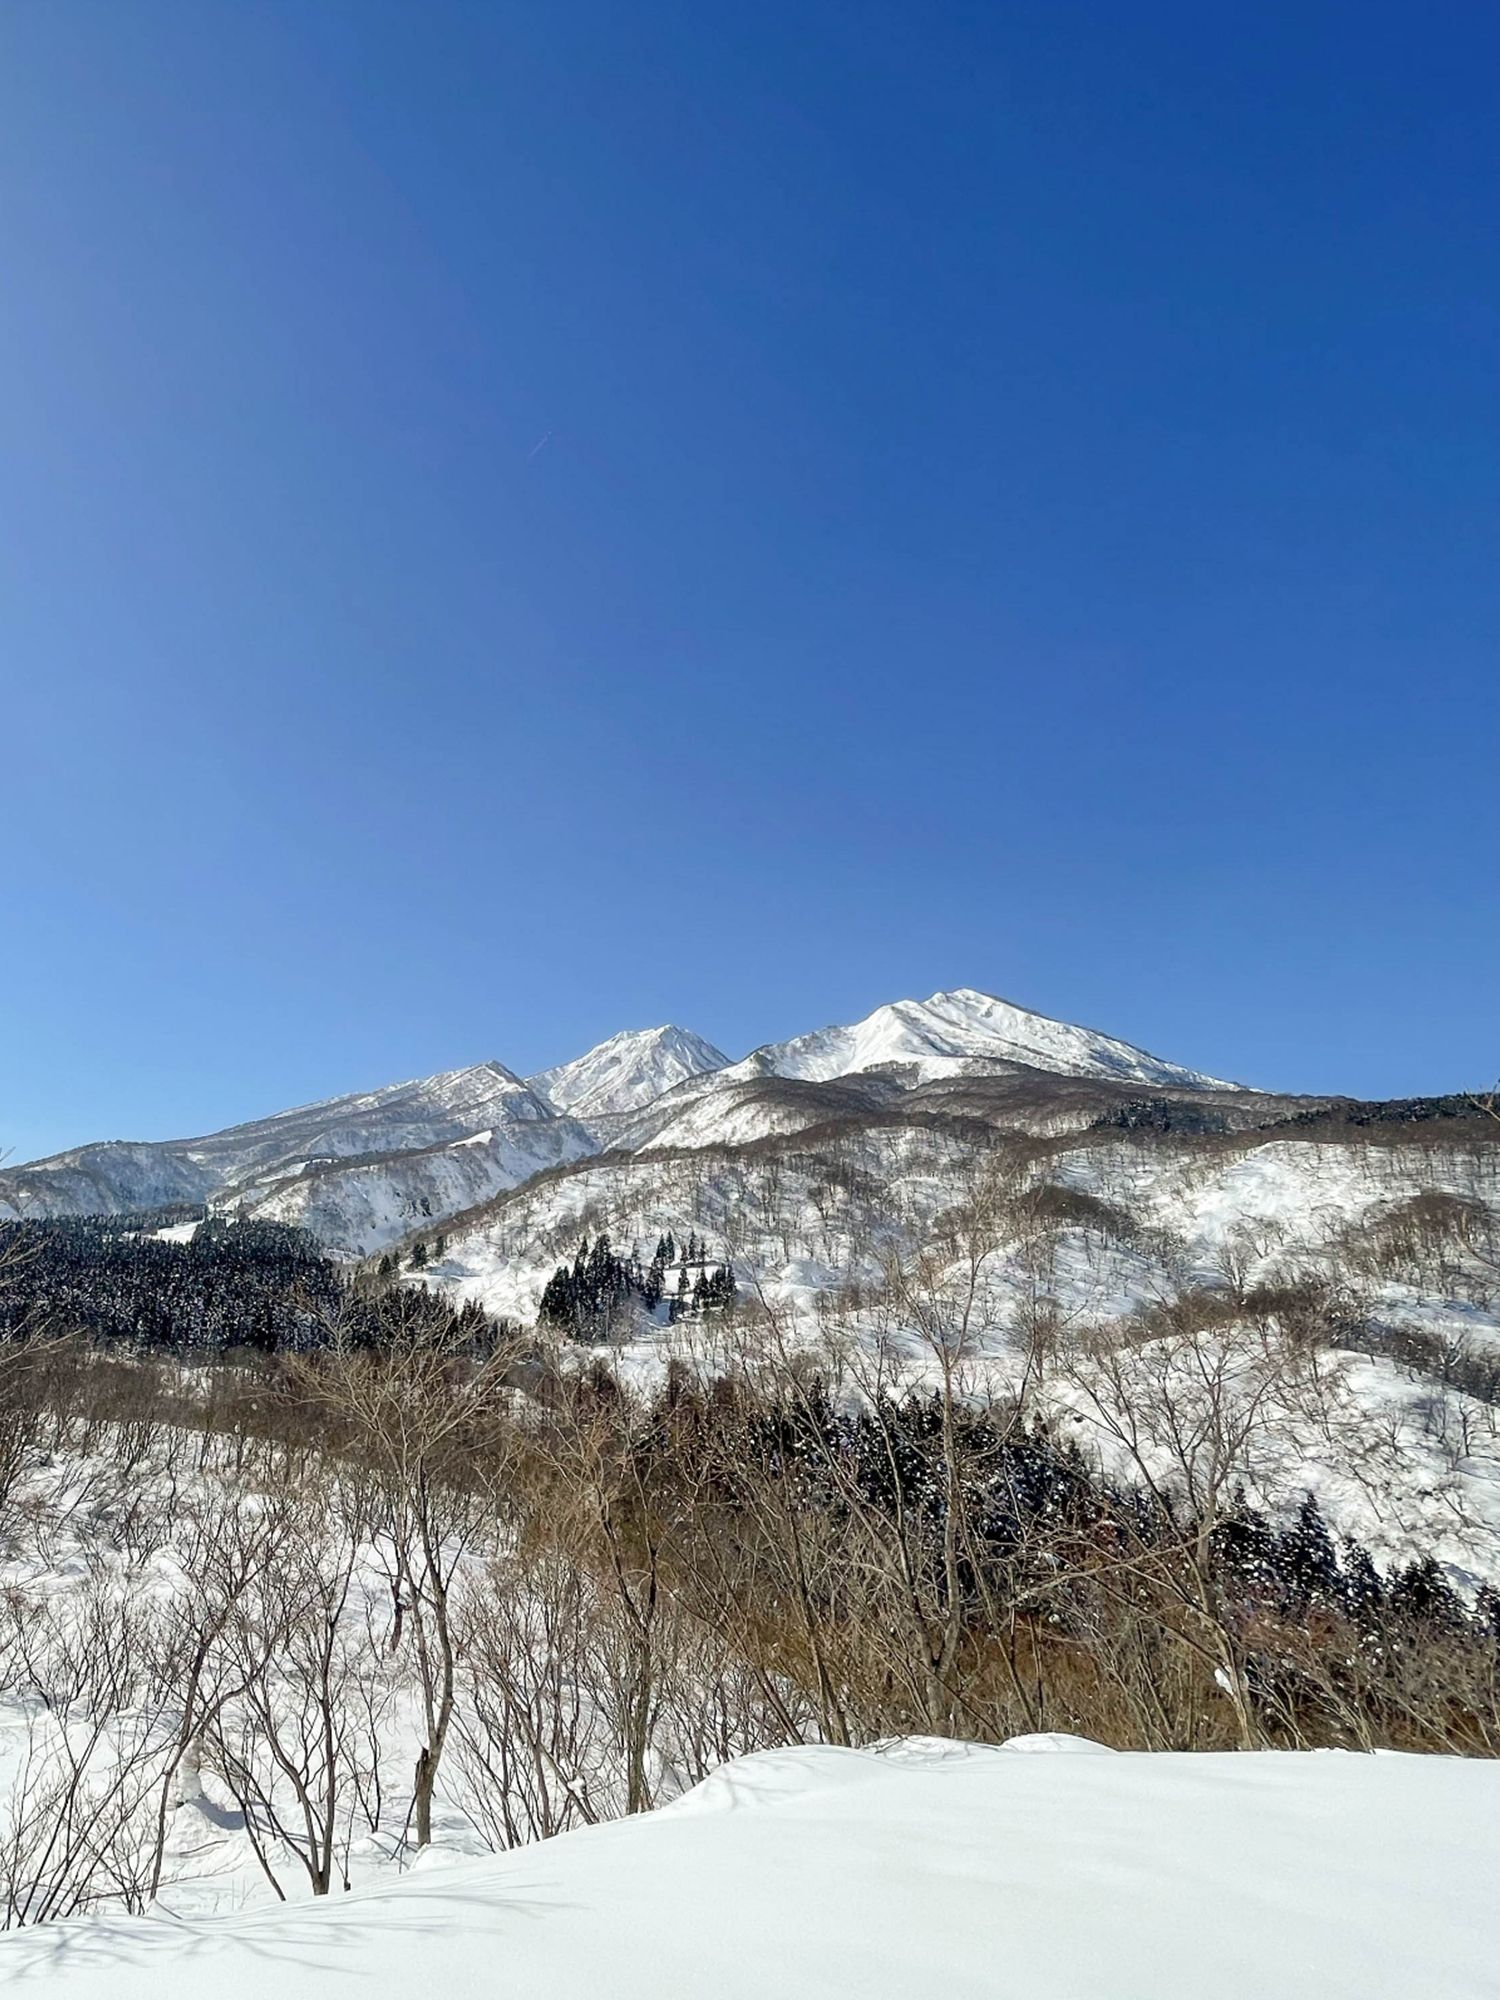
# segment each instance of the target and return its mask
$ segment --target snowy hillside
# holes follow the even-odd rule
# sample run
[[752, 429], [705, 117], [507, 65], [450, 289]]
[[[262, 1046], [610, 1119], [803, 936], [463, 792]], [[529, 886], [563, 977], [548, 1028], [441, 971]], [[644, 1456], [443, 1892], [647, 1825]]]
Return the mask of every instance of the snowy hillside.
[[[1270, 1132], [1201, 1139], [1086, 1131], [1018, 1151], [1000, 1134], [988, 1151], [938, 1129], [883, 1123], [817, 1140], [765, 1140], [762, 1117], [740, 1144], [590, 1161], [454, 1219], [432, 1279], [452, 1295], [524, 1324], [534, 1321], [545, 1282], [583, 1241], [605, 1234], [622, 1250], [696, 1232], [734, 1266], [754, 1308], [809, 1343], [910, 1323], [912, 1308], [884, 1298], [892, 1267], [926, 1270], [923, 1314], [940, 1324], [961, 1295], [966, 1365], [1001, 1384], [1022, 1370], [1038, 1325], [1086, 1335], [1181, 1298], [1270, 1298], [1312, 1298], [1327, 1330], [1323, 1385], [1340, 1400], [1339, 1422], [1286, 1408], [1269, 1428], [1258, 1484], [1275, 1504], [1316, 1490], [1335, 1524], [1393, 1561], [1434, 1553], [1456, 1579], [1500, 1578], [1500, 1445], [1489, 1398], [1500, 1398], [1500, 1296], [1492, 1260], [1500, 1239], [1500, 1142], [1382, 1143]], [[658, 1380], [673, 1349], [670, 1333], [649, 1325], [615, 1352], [634, 1380]]]
[[734, 1761], [669, 1808], [475, 1863], [432, 1858], [404, 1880], [319, 1902], [197, 1917], [94, 1918], [0, 1939], [0, 1975], [76, 2000], [254, 2000], [269, 1989], [290, 2000], [354, 1991], [370, 2000], [515, 1991], [556, 2000], [823, 1999], [839, 1993], [894, 2000], [1052, 2000], [1478, 2000], [1494, 1993], [1500, 1938], [1492, 1887], [1500, 1860], [1500, 1767], [1489, 1761], [1342, 1754], [1121, 1755], [1072, 1737], [1031, 1737], [999, 1748], [930, 1739], [901, 1740], [877, 1752], [808, 1746]]
[[216, 1206], [247, 1217], [307, 1228], [335, 1257], [358, 1258], [416, 1231], [441, 1227], [446, 1218], [526, 1181], [542, 1171], [589, 1156], [598, 1150], [594, 1136], [574, 1119], [562, 1116], [528, 1117], [505, 1121], [452, 1142], [265, 1177], [231, 1195], [221, 1194]]
[[486, 1063], [289, 1110], [200, 1138], [147, 1144], [111, 1142], [78, 1148], [0, 1176], [0, 1214], [115, 1214], [181, 1200], [210, 1201], [333, 1162], [402, 1152], [465, 1139], [482, 1130], [518, 1129], [548, 1121], [555, 1114], [517, 1077], [498, 1063]]
[[[1036, 1151], [1013, 1195], [1021, 1221], [1039, 1192], [1074, 1189], [1082, 1199], [1075, 1213], [1060, 1201], [1046, 1224], [1046, 1288], [1070, 1315], [1122, 1312], [1185, 1283], [1223, 1283], [1226, 1261], [1236, 1261], [1241, 1283], [1277, 1283], [1344, 1265], [1361, 1234], [1430, 1197], [1474, 1205], [1500, 1222], [1500, 1144], [1404, 1147], [1259, 1135], [1203, 1148], [1086, 1132]], [[690, 1155], [579, 1163], [572, 1172], [532, 1190], [524, 1186], [453, 1224], [443, 1273], [449, 1282], [499, 1311], [529, 1319], [557, 1256], [581, 1234], [606, 1230], [621, 1244], [702, 1229], [761, 1284], [797, 1291], [796, 1273], [821, 1270], [825, 1288], [876, 1282], [890, 1250], [915, 1255], [974, 1186], [974, 1158], [943, 1135], [896, 1127], [839, 1139], [837, 1178], [823, 1150], [794, 1145], [747, 1160], [731, 1145], [703, 1160]], [[1003, 1345], [1020, 1304], [1037, 1296], [1036, 1228], [1009, 1245], [999, 1217], [986, 1288], [994, 1340]], [[1426, 1266], [1428, 1281], [1462, 1280], [1462, 1257], [1449, 1269], [1440, 1258]], [[1482, 1330], [1488, 1319], [1454, 1300], [1452, 1310]]]

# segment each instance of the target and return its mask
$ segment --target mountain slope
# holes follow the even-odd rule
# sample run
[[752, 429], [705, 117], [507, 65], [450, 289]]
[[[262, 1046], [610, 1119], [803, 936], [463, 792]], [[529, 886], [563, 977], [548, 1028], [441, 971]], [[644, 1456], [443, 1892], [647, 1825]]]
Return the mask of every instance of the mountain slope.
[[738, 1146], [837, 1120], [899, 1116], [913, 1091], [982, 1077], [1022, 1079], [1014, 1123], [1049, 1130], [1048, 1078], [1183, 1091], [1235, 1090], [1110, 1037], [1040, 1016], [967, 988], [879, 1007], [863, 1020], [768, 1044], [737, 1063], [701, 1037], [676, 1025], [619, 1033], [579, 1057], [524, 1079], [494, 1061], [304, 1106], [195, 1138], [155, 1143], [112, 1142], [85, 1146], [0, 1174], [0, 1217], [122, 1214], [181, 1202], [299, 1222], [344, 1256], [364, 1255], [515, 1186], [530, 1175], [601, 1151]]
[[440, 1231], [447, 1218], [517, 1186], [548, 1169], [591, 1156], [600, 1149], [592, 1132], [564, 1115], [508, 1120], [458, 1140], [308, 1168], [284, 1176], [258, 1180], [218, 1204], [245, 1216], [305, 1228], [333, 1255], [352, 1259], [370, 1255], [409, 1235]]
[[[107, 1142], [78, 1148], [0, 1175], [0, 1214], [118, 1214], [178, 1201], [222, 1203], [263, 1185], [305, 1173], [310, 1166], [393, 1154], [464, 1140], [481, 1131], [524, 1131], [554, 1123], [556, 1114], [505, 1066], [491, 1062], [300, 1107], [197, 1138], [155, 1143]], [[557, 1149], [546, 1147], [549, 1165]]]

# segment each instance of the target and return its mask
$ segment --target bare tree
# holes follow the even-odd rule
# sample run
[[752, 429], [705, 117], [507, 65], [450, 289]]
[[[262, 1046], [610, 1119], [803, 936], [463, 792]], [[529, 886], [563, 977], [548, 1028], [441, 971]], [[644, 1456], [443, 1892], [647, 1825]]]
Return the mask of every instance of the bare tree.
[[1239, 1490], [1283, 1448], [1276, 1424], [1293, 1361], [1271, 1328], [1241, 1319], [1199, 1329], [1189, 1302], [1164, 1325], [1096, 1330], [1078, 1338], [1062, 1364], [1061, 1375], [1101, 1450], [1103, 1464], [1121, 1472], [1146, 1500], [1148, 1531], [1124, 1548], [1121, 1567], [1133, 1586], [1145, 1583], [1183, 1641], [1204, 1659], [1231, 1705], [1241, 1748], [1258, 1747], [1261, 1737], [1246, 1682], [1244, 1646], [1228, 1595], [1217, 1543]]
[[455, 1319], [419, 1290], [388, 1294], [380, 1303], [376, 1344], [364, 1344], [347, 1323], [335, 1327], [327, 1350], [306, 1358], [295, 1370], [295, 1393], [328, 1421], [367, 1480], [371, 1540], [386, 1573], [392, 1609], [390, 1644], [410, 1647], [416, 1668], [425, 1732], [414, 1770], [412, 1814], [415, 1845], [431, 1843], [434, 1797], [455, 1708], [457, 1685], [455, 1577], [462, 1562], [494, 1539], [509, 1372], [516, 1356], [507, 1348], [475, 1357]]

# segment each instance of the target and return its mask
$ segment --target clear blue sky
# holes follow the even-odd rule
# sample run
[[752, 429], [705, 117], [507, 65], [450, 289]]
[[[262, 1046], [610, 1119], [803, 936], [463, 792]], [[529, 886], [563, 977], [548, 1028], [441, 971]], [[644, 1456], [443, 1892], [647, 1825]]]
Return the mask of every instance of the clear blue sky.
[[91, 1137], [183, 1134], [333, 1092], [492, 1056], [527, 1071], [624, 1027], [678, 1019], [731, 1050], [944, 986], [971, 984], [1262, 1085], [1391, 1095], [1483, 1083], [1500, 1071], [1500, 237], [1500, 17], [1488, 7], [994, 0], [971, 5], [427, 0], [12, 0], [0, 10], [0, 799], [0, 1139], [22, 1157]]

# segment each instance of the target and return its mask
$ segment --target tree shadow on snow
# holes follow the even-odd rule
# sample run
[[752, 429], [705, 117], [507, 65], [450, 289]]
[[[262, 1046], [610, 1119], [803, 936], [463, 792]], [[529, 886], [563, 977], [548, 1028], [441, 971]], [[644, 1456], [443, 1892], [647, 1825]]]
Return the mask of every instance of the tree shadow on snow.
[[142, 1917], [102, 1916], [31, 1928], [0, 1937], [0, 1982], [108, 1966], [161, 1966], [228, 1950], [268, 1962], [299, 1964], [318, 1971], [366, 1974], [365, 1954], [379, 1938], [395, 1935], [451, 1937], [462, 1932], [502, 1939], [508, 1918], [541, 1919], [563, 1910], [584, 1907], [547, 1894], [548, 1884], [538, 1883], [491, 1891], [409, 1882], [393, 1892], [372, 1891], [356, 1899], [357, 1917], [347, 1898], [331, 1897], [291, 1906], [278, 1905], [227, 1915], [180, 1918], [161, 1913]]

